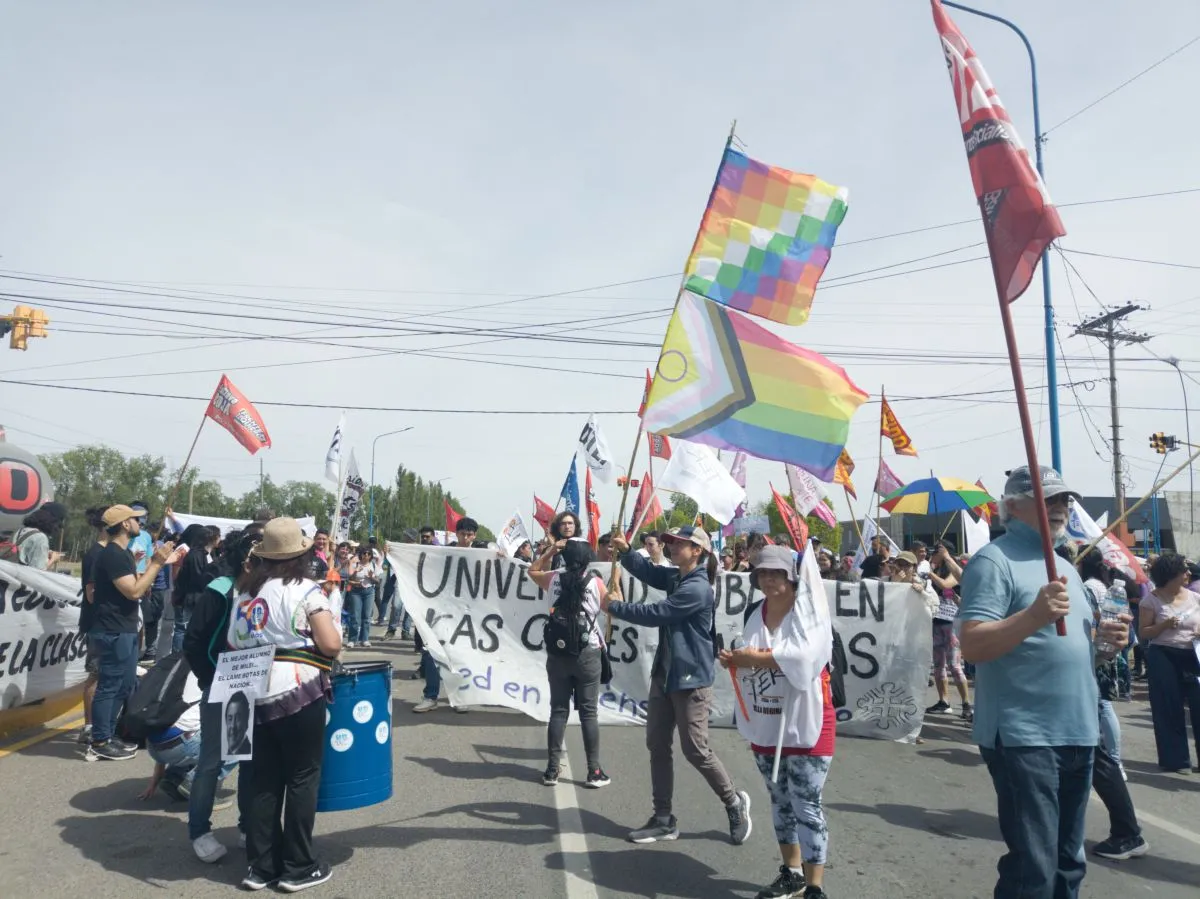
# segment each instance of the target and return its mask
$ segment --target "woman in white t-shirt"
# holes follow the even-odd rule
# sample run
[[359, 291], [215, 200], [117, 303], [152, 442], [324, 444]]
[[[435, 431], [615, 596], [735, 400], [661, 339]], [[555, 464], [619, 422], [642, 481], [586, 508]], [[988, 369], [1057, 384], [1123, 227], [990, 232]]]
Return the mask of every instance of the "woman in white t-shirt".
[[276, 649], [264, 695], [257, 697], [253, 735], [252, 795], [246, 829], [249, 870], [241, 886], [256, 891], [277, 882], [282, 890], [292, 892], [327, 881], [332, 874], [329, 865], [318, 860], [313, 852], [312, 835], [323, 759], [326, 705], [331, 693], [329, 670], [341, 647], [341, 634], [322, 586], [312, 581], [312, 543], [293, 518], [276, 518], [265, 524], [262, 541], [253, 549], [248, 569], [239, 576], [226, 639], [232, 650], [271, 645]]
[[[549, 762], [542, 779], [545, 785], [556, 786], [560, 773], [566, 726], [573, 697], [579, 714], [587, 764], [586, 787], [598, 788], [608, 785], [610, 780], [601, 767], [598, 707], [605, 648], [597, 621], [604, 586], [601, 580], [587, 572], [594, 559], [590, 546], [580, 537], [553, 542], [530, 568], [530, 577], [548, 596], [550, 604], [545, 632], [547, 657], [546, 662], [551, 708], [547, 739]], [[559, 567], [548, 571], [557, 556]]]
[[[720, 652], [720, 663], [733, 672], [738, 695], [736, 718], [739, 731], [749, 742], [772, 802], [773, 822], [783, 862], [776, 880], [761, 890], [758, 896], [824, 899], [823, 872], [827, 857], [828, 829], [822, 806], [822, 792], [834, 752], [836, 722], [827, 667], [832, 657], [832, 630], [828, 616], [815, 613], [818, 606], [798, 604], [798, 578], [792, 550], [781, 545], [762, 548], [750, 576], [752, 586], [762, 591], [766, 599], [749, 616], [744, 630], [742, 647]], [[782, 716], [784, 725], [778, 782], [771, 780]], [[809, 603], [826, 603], [824, 593], [805, 599]]]

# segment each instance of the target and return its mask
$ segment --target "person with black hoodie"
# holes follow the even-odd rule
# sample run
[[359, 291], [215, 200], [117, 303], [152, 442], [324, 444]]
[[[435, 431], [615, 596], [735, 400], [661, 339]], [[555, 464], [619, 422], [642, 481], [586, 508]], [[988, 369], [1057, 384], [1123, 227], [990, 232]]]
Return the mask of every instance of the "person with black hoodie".
[[[202, 689], [200, 754], [189, 790], [189, 836], [198, 859], [211, 864], [225, 856], [227, 850], [212, 833], [211, 819], [218, 782], [233, 770], [237, 763], [222, 766], [220, 737], [223, 720], [221, 704], [207, 701], [219, 656], [226, 646], [224, 639], [235, 595], [234, 584], [236, 577], [244, 568], [252, 548], [261, 539], [263, 523], [254, 521], [244, 533], [232, 532], [225, 538], [226, 551], [212, 571], [213, 576], [195, 597], [183, 641], [183, 652]], [[251, 780], [249, 762], [241, 762], [238, 793], [239, 825], [244, 841], [248, 785]]]
[[175, 612], [175, 622], [172, 637], [172, 653], [182, 649], [186, 631], [197, 600], [209, 584], [219, 573], [211, 554], [220, 540], [220, 532], [200, 524], [192, 524], [185, 529], [179, 539], [179, 544], [187, 547], [187, 553], [176, 575], [172, 602]]

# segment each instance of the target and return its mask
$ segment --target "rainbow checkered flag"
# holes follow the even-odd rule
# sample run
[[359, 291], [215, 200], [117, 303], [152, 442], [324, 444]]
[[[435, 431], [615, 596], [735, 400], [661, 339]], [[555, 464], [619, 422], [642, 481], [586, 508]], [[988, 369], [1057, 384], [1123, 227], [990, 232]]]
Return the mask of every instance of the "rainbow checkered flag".
[[800, 325], [807, 320], [817, 284], [829, 260], [838, 229], [848, 210], [848, 189], [829, 184], [814, 176], [765, 165], [728, 146], [685, 273], [685, 288], [717, 303], [783, 324]]

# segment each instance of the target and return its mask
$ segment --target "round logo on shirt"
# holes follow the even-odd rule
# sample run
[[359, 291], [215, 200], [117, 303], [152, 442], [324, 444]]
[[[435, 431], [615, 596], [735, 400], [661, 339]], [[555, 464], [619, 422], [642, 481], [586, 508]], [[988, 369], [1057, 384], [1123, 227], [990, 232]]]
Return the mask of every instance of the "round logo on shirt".
[[235, 610], [235, 636], [242, 640], [257, 636], [265, 630], [269, 617], [268, 603], [263, 598], [259, 597], [239, 603]]
[[330, 737], [330, 744], [332, 749], [338, 752], [344, 752], [350, 749], [354, 741], [353, 733], [349, 729], [341, 728], [334, 731]]

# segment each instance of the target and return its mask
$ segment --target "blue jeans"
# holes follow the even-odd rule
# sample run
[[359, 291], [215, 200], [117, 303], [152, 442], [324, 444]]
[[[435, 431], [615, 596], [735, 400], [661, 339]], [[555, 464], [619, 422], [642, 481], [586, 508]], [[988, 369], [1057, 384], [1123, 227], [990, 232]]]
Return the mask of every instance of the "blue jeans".
[[370, 635], [371, 616], [373, 612], [374, 588], [356, 588], [348, 592], [346, 596], [346, 606], [350, 616], [349, 633], [349, 642], [358, 643], [369, 642]]
[[1198, 764], [1200, 764], [1200, 684], [1197, 679], [1200, 674], [1200, 666], [1192, 649], [1163, 646], [1152, 644], [1146, 648], [1146, 665], [1153, 724], [1159, 767], [1173, 771], [1188, 768], [1191, 764], [1184, 704], [1190, 707], [1193, 738], [1196, 744]]
[[999, 825], [1008, 850], [998, 864], [999, 879], [994, 890], [994, 899], [1076, 899], [1086, 870], [1084, 847], [1085, 812], [1092, 784], [1094, 747], [1005, 747], [998, 741], [994, 748], [980, 747], [997, 793]]
[[427, 650], [423, 650], [421, 656], [421, 671], [425, 680], [425, 686], [423, 692], [423, 699], [438, 699], [441, 687], [441, 680], [440, 671], [436, 662]]
[[167, 766], [162, 779], [177, 786], [182, 783], [191, 782], [194, 770], [200, 755], [200, 736], [199, 732], [166, 749], [159, 749], [152, 743], [147, 743], [147, 751], [153, 761]]
[[1121, 760], [1121, 738], [1119, 718], [1110, 700], [1100, 699], [1099, 707], [1100, 744], [1108, 753], [1111, 758], [1119, 765]]
[[192, 609], [181, 606], [174, 607], [174, 627], [172, 635], [171, 650], [174, 654], [182, 651], [185, 634], [192, 614]]
[[411, 617], [398, 597], [393, 597], [391, 611], [388, 622], [388, 630], [395, 631], [398, 625], [402, 633], [407, 634], [411, 632], [413, 622]]
[[98, 681], [92, 704], [92, 743], [106, 743], [114, 734], [116, 725], [125, 701], [135, 688], [138, 652], [138, 635], [134, 633], [119, 633], [104, 631], [92, 631], [88, 650], [98, 653]]
[[197, 759], [191, 773], [192, 781], [189, 799], [189, 817], [188, 821], [189, 839], [193, 841], [211, 830], [211, 816], [218, 784], [240, 764], [238, 787], [239, 827], [244, 833], [248, 804], [251, 798], [252, 762], [221, 764], [221, 730], [224, 725], [221, 703], [208, 703], [209, 689], [203, 691], [201, 702], [201, 726]]

